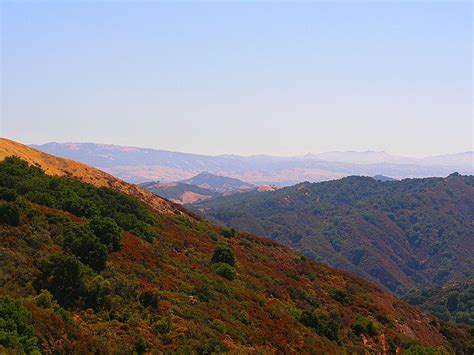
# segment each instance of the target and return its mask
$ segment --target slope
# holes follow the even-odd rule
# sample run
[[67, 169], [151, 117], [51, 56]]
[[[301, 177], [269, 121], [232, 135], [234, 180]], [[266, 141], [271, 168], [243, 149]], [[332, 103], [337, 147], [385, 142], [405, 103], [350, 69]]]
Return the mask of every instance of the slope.
[[204, 353], [230, 351], [238, 353], [258, 352], [263, 353], [376, 351], [434, 348], [467, 353], [470, 339], [467, 329], [437, 320], [420, 312], [399, 299], [356, 277], [316, 263], [277, 243], [243, 233], [230, 234], [206, 222], [193, 220], [181, 215], [158, 213], [130, 195], [105, 187], [97, 187], [70, 178], [49, 176], [18, 158], [9, 158], [0, 163], [0, 296], [1, 323], [0, 351], [7, 352], [40, 350], [45, 353], [96, 353], [193, 352]]
[[237, 229], [266, 236], [286, 244], [312, 258], [336, 267], [355, 272], [368, 280], [375, 281], [392, 291], [401, 294], [414, 287], [430, 287], [450, 281], [468, 279], [474, 269], [474, 245], [473, 241], [474, 219], [474, 177], [453, 174], [446, 178], [408, 179], [401, 181], [380, 182], [367, 177], [350, 177], [335, 181], [311, 184], [304, 183], [273, 192], [261, 193], [247, 193], [219, 198], [199, 203], [194, 208], [205, 216]]
[[181, 182], [194, 185], [211, 190], [217, 192], [221, 194], [228, 194], [236, 192], [239, 192], [256, 188], [254, 184], [247, 183], [238, 179], [212, 174], [208, 172], [203, 172], [189, 179], [181, 181]]
[[148, 191], [128, 183], [102, 171], [82, 163], [67, 159], [57, 157], [43, 152], [25, 145], [0, 137], [0, 159], [13, 155], [21, 158], [31, 164], [40, 166], [46, 173], [50, 175], [71, 177], [98, 187], [109, 187], [131, 195], [142, 201], [155, 210], [159, 212], [176, 214], [185, 213], [180, 206], [163, 199]]
[[139, 184], [139, 186], [158, 195], [166, 198], [176, 203], [182, 204], [189, 203], [193, 203], [214, 197], [220, 196], [221, 194], [209, 189], [183, 182], [167, 183], [160, 183], [144, 182], [146, 183]]

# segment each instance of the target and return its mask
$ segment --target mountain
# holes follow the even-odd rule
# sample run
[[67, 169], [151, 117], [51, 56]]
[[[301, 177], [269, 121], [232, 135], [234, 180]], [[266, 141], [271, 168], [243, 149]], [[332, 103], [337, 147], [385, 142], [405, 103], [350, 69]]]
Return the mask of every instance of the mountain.
[[393, 181], [397, 180], [390, 177], [382, 175], [376, 175], [372, 177], [374, 178], [372, 179], [376, 179], [375, 180], [384, 182], [387, 181]]
[[410, 177], [446, 176], [455, 171], [465, 174], [474, 174], [473, 152], [426, 158], [409, 158], [391, 155], [385, 152], [333, 152], [291, 157], [278, 157], [266, 155], [245, 156], [229, 155], [209, 156], [152, 149], [89, 143], [50, 143], [42, 145], [36, 145], [32, 147], [51, 154], [83, 162], [106, 171], [127, 181], [137, 183], [153, 180], [159, 180], [163, 182], [173, 182], [188, 179], [204, 171], [217, 175], [227, 176], [258, 185], [271, 185], [286, 186], [306, 181], [316, 182], [336, 179], [352, 175], [362, 175], [367, 176], [384, 175], [399, 179]]
[[[472, 339], [467, 328], [438, 320], [419, 311], [405, 302], [356, 276], [316, 263], [280, 244], [245, 233], [234, 233], [185, 214], [162, 213], [146, 203], [113, 187], [97, 186], [80, 180], [85, 178], [67, 171], [66, 166], [75, 167], [71, 162], [31, 151], [27, 161], [7, 156], [0, 164], [0, 351], [4, 353], [176, 353], [211, 353], [229, 351], [235, 353], [303, 353], [394, 352], [447, 351], [468, 354], [472, 348]], [[0, 143], [23, 152], [25, 159], [27, 153], [21, 145], [3, 139]], [[31, 164], [48, 163], [47, 172]], [[61, 175], [52, 173], [57, 170], [65, 173]]]
[[144, 182], [146, 183], [139, 184], [139, 186], [152, 192], [159, 196], [166, 198], [176, 203], [180, 204], [193, 203], [215, 197], [221, 196], [222, 194], [210, 189], [182, 182], [169, 183], [151, 182]]
[[167, 199], [179, 204], [192, 203], [224, 195], [256, 189], [256, 186], [237, 179], [215, 175], [207, 172], [203, 172], [189, 179], [176, 182], [167, 182], [163, 183], [157, 182], [147, 182], [139, 184], [139, 186]]
[[286, 244], [310, 257], [335, 267], [354, 272], [368, 280], [377, 282], [393, 292], [401, 294], [415, 287], [430, 287], [452, 281], [465, 279], [473, 275], [474, 265], [474, 233], [474, 177], [453, 174], [445, 178], [408, 179], [400, 181], [381, 182], [368, 177], [353, 176], [334, 181], [318, 183], [303, 183], [272, 192], [258, 193], [251, 192], [223, 197], [198, 203], [192, 208], [206, 217], [230, 227], [264, 236]]
[[226, 194], [245, 191], [250, 190], [256, 188], [254, 184], [247, 183], [238, 179], [212, 174], [208, 172], [203, 172], [189, 179], [181, 181], [184, 183], [194, 185], [214, 191], [222, 194]]

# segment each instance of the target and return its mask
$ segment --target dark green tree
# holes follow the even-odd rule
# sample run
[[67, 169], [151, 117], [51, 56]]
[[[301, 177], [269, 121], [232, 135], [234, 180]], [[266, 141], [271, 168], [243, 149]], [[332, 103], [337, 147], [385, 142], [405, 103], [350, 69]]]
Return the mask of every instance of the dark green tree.
[[117, 251], [121, 249], [120, 240], [120, 228], [117, 224], [112, 218], [108, 217], [93, 217], [89, 222], [89, 226], [92, 231], [102, 244], [106, 245], [109, 251]]
[[231, 247], [227, 245], [220, 245], [215, 248], [211, 261], [212, 264], [219, 263], [223, 263], [227, 264], [231, 266], [234, 266], [236, 261], [234, 254]]
[[34, 286], [38, 292], [42, 289], [46, 289], [50, 291], [54, 297], [62, 306], [71, 307], [76, 304], [84, 289], [83, 276], [87, 273], [87, 269], [80, 261], [77, 257], [60, 253], [56, 253], [41, 262], [39, 266], [40, 275], [34, 281]]
[[14, 203], [10, 202], [3, 202], [1, 203], [0, 204], [0, 223], [7, 224], [14, 226], [18, 226], [21, 222], [21, 211], [19, 207]]
[[23, 307], [20, 301], [7, 296], [0, 296], [0, 345], [8, 349], [13, 349], [12, 353], [40, 354], [37, 344], [37, 340], [33, 332], [33, 328], [31, 324], [31, 314], [27, 309]]
[[71, 223], [65, 228], [64, 235], [64, 241], [63, 245], [65, 250], [77, 256], [81, 262], [87, 265], [97, 272], [99, 272], [105, 268], [108, 253], [107, 252], [107, 247], [103, 244], [100, 241], [92, 232], [88, 226], [75, 223]]

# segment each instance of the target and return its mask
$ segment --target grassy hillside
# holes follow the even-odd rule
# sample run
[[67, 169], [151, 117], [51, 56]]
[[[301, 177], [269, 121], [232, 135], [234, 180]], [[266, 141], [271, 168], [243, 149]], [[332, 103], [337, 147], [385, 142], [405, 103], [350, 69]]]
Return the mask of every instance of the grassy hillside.
[[396, 348], [417, 351], [427, 348], [468, 353], [472, 347], [467, 329], [437, 320], [420, 312], [399, 299], [356, 277], [313, 262], [279, 244], [246, 234], [236, 234], [184, 215], [159, 214], [134, 197], [106, 187], [98, 187], [65, 177], [53, 177], [17, 158], [8, 158], [0, 163], [0, 352], [55, 353], [98, 353], [191, 352], [205, 353], [226, 351], [267, 353], [314, 352], [329, 353], [370, 350], [395, 352]]
[[39, 166], [49, 175], [70, 177], [93, 185], [97, 187], [106, 187], [114, 189], [133, 196], [146, 204], [152, 209], [160, 213], [175, 214], [188, 213], [179, 206], [156, 195], [146, 190], [133, 185], [95, 168], [76, 161], [57, 157], [32, 148], [28, 146], [0, 137], [0, 159], [2, 160], [7, 157], [12, 156], [16, 156], [32, 164]]
[[358, 274], [369, 280], [378, 282], [395, 293], [402, 294], [415, 287], [431, 287], [455, 280], [463, 280], [472, 276], [474, 268], [474, 233], [474, 177], [454, 174], [446, 178], [411, 179], [383, 182], [366, 177], [350, 177], [323, 183], [304, 183], [272, 192], [260, 193], [248, 193], [219, 198], [199, 203], [194, 208], [207, 217], [237, 229], [265, 236], [284, 243], [314, 259]]

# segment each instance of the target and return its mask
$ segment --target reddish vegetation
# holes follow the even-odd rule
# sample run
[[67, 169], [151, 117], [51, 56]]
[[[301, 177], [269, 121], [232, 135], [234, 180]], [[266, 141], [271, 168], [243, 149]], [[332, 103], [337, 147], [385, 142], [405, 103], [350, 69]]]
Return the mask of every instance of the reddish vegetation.
[[[40, 206], [34, 218], [24, 213], [21, 225], [0, 224], [0, 293], [22, 298], [24, 305], [31, 311], [34, 332], [44, 353], [132, 353], [142, 351], [173, 353], [220, 352], [227, 350], [236, 353], [321, 353], [371, 352], [380, 353], [390, 345], [400, 350], [415, 342], [428, 346], [462, 350], [469, 332], [464, 328], [453, 328], [450, 338], [461, 339], [460, 345], [453, 345], [442, 334], [443, 324], [420, 312], [394, 296], [355, 276], [314, 262], [278, 243], [244, 233], [234, 233], [184, 214], [155, 213], [155, 241], [148, 242], [131, 233], [121, 232], [122, 250], [109, 253], [106, 268], [96, 274], [90, 271], [84, 279], [83, 291], [72, 305], [64, 304], [71, 313], [56, 305], [40, 305], [38, 291], [31, 283], [40, 272], [38, 262], [63, 249], [62, 222], [48, 221], [47, 213], [63, 213]], [[234, 256], [236, 275], [233, 279], [215, 270], [212, 255], [222, 245]], [[353, 325], [362, 319], [371, 322], [376, 329], [371, 335], [365, 329], [360, 335], [353, 332]], [[304, 323], [304, 314], [312, 315], [312, 321]]]

